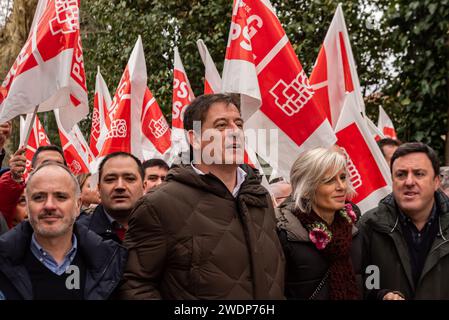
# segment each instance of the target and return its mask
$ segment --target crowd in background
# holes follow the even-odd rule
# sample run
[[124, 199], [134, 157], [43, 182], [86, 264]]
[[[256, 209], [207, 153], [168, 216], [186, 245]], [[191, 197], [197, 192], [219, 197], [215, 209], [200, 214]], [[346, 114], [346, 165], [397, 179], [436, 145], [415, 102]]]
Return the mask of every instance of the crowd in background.
[[[38, 148], [32, 160], [31, 170], [25, 179], [26, 160], [23, 146], [9, 159], [3, 159], [5, 152], [3, 147], [11, 132], [11, 123], [0, 124], [1, 169], [0, 176], [0, 299], [267, 299], [286, 299], [350, 300], [365, 299], [393, 300], [412, 299], [449, 299], [449, 197], [449, 177], [447, 166], [440, 169], [438, 157], [431, 147], [419, 142], [402, 143], [392, 139], [382, 139], [377, 143], [391, 169], [392, 193], [379, 202], [378, 207], [362, 214], [351, 200], [355, 194], [348, 171], [346, 155], [337, 147], [312, 149], [299, 155], [291, 168], [289, 182], [281, 179], [270, 184], [268, 190], [261, 185], [261, 173], [248, 165], [236, 163], [222, 164], [198, 162], [168, 166], [161, 158], [142, 162], [131, 154], [123, 152], [112, 153], [103, 158], [96, 173], [74, 176], [68, 168], [61, 148], [54, 145]], [[209, 144], [193, 131], [193, 121], [202, 121], [202, 130], [216, 130], [224, 140], [228, 134], [240, 140], [243, 122], [237, 103], [229, 95], [215, 94], [197, 97], [185, 111], [184, 124], [192, 151], [203, 151]], [[219, 156], [238, 151], [243, 144], [234, 143]]]

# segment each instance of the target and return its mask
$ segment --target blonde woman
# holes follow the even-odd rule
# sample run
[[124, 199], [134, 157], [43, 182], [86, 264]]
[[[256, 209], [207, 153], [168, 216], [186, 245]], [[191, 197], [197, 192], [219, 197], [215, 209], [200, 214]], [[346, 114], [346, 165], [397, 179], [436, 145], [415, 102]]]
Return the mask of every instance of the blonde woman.
[[292, 194], [277, 210], [278, 232], [286, 258], [286, 276], [285, 291], [286, 297], [291, 299], [346, 300], [360, 299], [362, 295], [361, 288], [361, 238], [355, 225], [359, 215], [359, 210], [355, 205], [348, 202], [355, 193], [350, 182], [346, 167], [346, 157], [336, 149], [317, 148], [304, 153], [296, 160], [291, 169], [290, 177], [292, 188]]

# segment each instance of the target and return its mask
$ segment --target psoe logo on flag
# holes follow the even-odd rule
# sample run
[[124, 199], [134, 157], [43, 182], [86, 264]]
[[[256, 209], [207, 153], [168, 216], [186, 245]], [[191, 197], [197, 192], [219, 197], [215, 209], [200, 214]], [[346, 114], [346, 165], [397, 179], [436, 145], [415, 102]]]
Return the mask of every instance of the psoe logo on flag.
[[233, 23], [232, 22], [232, 26], [230, 40], [232, 41], [239, 40], [239, 44], [241, 48], [248, 51], [252, 51], [251, 40], [263, 26], [263, 20], [257, 15], [251, 15], [246, 21], [246, 25], [242, 28], [241, 24]]
[[82, 167], [80, 163], [78, 161], [74, 160], [69, 164], [69, 169], [76, 175], [80, 173], [82, 169]]
[[60, 33], [69, 34], [75, 32], [79, 29], [78, 21], [79, 17], [78, 0], [68, 0], [70, 1], [62, 0], [56, 0], [55, 3], [56, 16], [51, 20], [49, 21], [50, 29], [52, 35], [56, 35]]
[[163, 136], [169, 129], [169, 127], [164, 117], [162, 116], [157, 120], [151, 119], [151, 120], [148, 126], [152, 134], [155, 138], [159, 138]]
[[45, 142], [49, 144], [48, 138], [47, 137], [45, 133], [46, 132], [38, 132], [38, 136], [39, 144], [40, 145], [43, 143], [41, 142]]
[[93, 110], [92, 119], [92, 133], [96, 133], [96, 134], [100, 133], [100, 115], [98, 109], [94, 108]]
[[286, 115], [291, 117], [300, 111], [307, 103], [312, 97], [314, 93], [312, 88], [309, 83], [305, 73], [302, 69], [291, 83], [287, 84], [283, 79], [280, 79], [269, 91], [271, 95], [275, 98], [275, 103]]
[[350, 178], [351, 183], [355, 190], [362, 186], [362, 181], [361, 176], [359, 172], [353, 162], [346, 150], [345, 148], [341, 147], [340, 148], [344, 154], [347, 160], [347, 168]]
[[[173, 105], [172, 118], [175, 120], [179, 119], [182, 122], [185, 110], [187, 105], [191, 102], [191, 98], [189, 92], [188, 83], [183, 79], [185, 78], [183, 74], [179, 73], [178, 78], [174, 77], [174, 91], [176, 91], [175, 102], [174, 100]], [[177, 70], [174, 71], [178, 74]]]
[[22, 68], [24, 63], [27, 62], [31, 54], [31, 49], [30, 44], [28, 41], [23, 48], [21, 50], [16, 60], [8, 73], [5, 78], [2, 85], [0, 87], [0, 102], [1, 104], [8, 94], [9, 88], [13, 80], [17, 74], [20, 74]]
[[126, 120], [122, 119], [116, 119], [111, 122], [111, 126], [106, 136], [106, 139], [117, 138], [125, 138], [127, 135], [127, 129]]

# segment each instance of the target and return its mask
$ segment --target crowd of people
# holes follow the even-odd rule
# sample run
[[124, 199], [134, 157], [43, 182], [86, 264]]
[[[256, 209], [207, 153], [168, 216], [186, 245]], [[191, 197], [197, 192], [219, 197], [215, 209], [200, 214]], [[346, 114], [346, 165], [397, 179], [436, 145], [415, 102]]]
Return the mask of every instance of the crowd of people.
[[[169, 166], [161, 158], [142, 162], [132, 154], [121, 152], [112, 153], [103, 158], [96, 173], [74, 176], [67, 167], [62, 149], [54, 145], [38, 148], [31, 163], [31, 170], [24, 180], [26, 160], [23, 147], [19, 147], [0, 174], [0, 300], [59, 299], [75, 300], [94, 299], [261, 299], [345, 300], [374, 299], [382, 300], [449, 299], [449, 199], [445, 192], [447, 174], [441, 174], [438, 157], [432, 148], [420, 142], [401, 143], [397, 140], [383, 139], [378, 143], [391, 170], [392, 193], [379, 202], [378, 207], [363, 214], [351, 200], [355, 194], [347, 168], [347, 157], [338, 147], [313, 149], [300, 154], [291, 169], [289, 182], [282, 180], [270, 184], [268, 189], [262, 186], [260, 173], [249, 165], [223, 161], [208, 163], [200, 161]], [[185, 111], [184, 124], [192, 154], [201, 154], [211, 142], [193, 129], [195, 121], [201, 121], [203, 130], [213, 130], [224, 140], [229, 133], [239, 140], [244, 126], [238, 104], [231, 95], [215, 94], [196, 97]], [[0, 160], [5, 162], [3, 147], [11, 132], [11, 123], [0, 124]], [[213, 156], [218, 159], [243, 147], [240, 143], [234, 143]]]

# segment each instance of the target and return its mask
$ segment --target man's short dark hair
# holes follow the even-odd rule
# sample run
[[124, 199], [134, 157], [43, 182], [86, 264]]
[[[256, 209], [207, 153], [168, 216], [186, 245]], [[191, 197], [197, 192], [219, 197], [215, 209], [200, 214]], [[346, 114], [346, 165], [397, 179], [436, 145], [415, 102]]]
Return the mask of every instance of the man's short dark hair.
[[384, 138], [378, 141], [377, 142], [377, 143], [383, 155], [385, 156], [383, 148], [385, 146], [394, 146], [399, 147], [402, 143], [401, 141], [396, 139], [397, 140], [390, 138]]
[[138, 158], [131, 154], [126, 152], [120, 152], [114, 152], [109, 154], [100, 162], [99, 169], [99, 181], [101, 181], [104, 165], [105, 165], [107, 161], [113, 158], [120, 157], [128, 157], [132, 158], [135, 162], [138, 168], [139, 175], [141, 176], [142, 180], [144, 180], [144, 170], [141, 162]]
[[31, 167], [34, 168], [37, 160], [38, 155], [42, 152], [47, 151], [54, 151], [59, 153], [62, 157], [64, 161], [64, 165], [68, 166], [67, 165], [64, 155], [63, 151], [59, 146], [55, 145], [50, 145], [46, 146], [42, 146], [38, 147], [38, 148], [33, 156], [31, 163]]
[[391, 160], [391, 173], [393, 167], [394, 161], [399, 158], [407, 155], [413, 153], [425, 153], [431, 162], [435, 175], [439, 175], [440, 169], [440, 165], [438, 157], [436, 153], [432, 148], [425, 144], [420, 142], [411, 142], [409, 143], [405, 143], [399, 146], [397, 150], [393, 154]]
[[150, 159], [143, 162], [142, 164], [144, 171], [148, 168], [155, 167], [163, 168], [164, 169], [168, 171], [169, 170], [169, 166], [168, 165], [164, 160], [156, 158], [152, 158], [154, 159]]
[[192, 101], [190, 105], [186, 107], [183, 120], [185, 131], [193, 130], [193, 125], [194, 121], [199, 121], [203, 122], [205, 119], [208, 111], [211, 106], [215, 103], [224, 103], [227, 105], [232, 104], [236, 106], [240, 110], [240, 106], [239, 102], [238, 95], [232, 94], [208, 94], [199, 96]]

